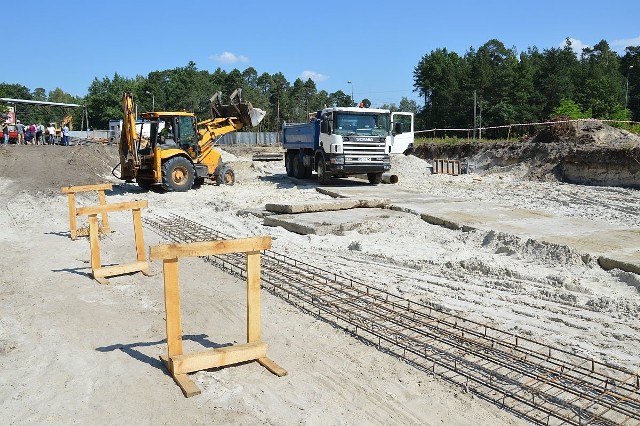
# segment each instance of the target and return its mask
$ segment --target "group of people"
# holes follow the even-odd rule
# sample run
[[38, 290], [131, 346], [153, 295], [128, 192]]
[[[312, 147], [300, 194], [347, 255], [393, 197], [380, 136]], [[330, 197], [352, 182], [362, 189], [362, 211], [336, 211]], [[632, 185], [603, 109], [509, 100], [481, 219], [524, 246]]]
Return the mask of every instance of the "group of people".
[[[38, 123], [27, 125], [22, 124], [20, 120], [16, 120], [15, 129], [17, 136], [16, 144], [23, 145], [31, 144], [35, 145], [56, 144], [56, 129], [53, 123], [49, 123], [48, 128]], [[65, 124], [61, 130], [61, 140], [60, 145], [69, 146], [69, 128]], [[3, 143], [8, 145], [10, 131], [8, 123], [3, 123]]]

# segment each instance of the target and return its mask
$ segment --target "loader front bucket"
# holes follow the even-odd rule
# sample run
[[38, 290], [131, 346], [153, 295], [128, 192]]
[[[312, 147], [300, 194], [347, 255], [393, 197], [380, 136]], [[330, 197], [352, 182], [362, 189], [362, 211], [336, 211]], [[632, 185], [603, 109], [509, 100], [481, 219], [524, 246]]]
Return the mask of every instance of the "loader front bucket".
[[[230, 104], [221, 104], [221, 92], [218, 92], [211, 97], [211, 106], [213, 118], [237, 118], [245, 126], [257, 126], [262, 120], [266, 114], [266, 112], [258, 108], [253, 108], [251, 102], [243, 102], [240, 98], [241, 89], [237, 89], [230, 97]], [[235, 98], [239, 99], [235, 102], [234, 102]]]

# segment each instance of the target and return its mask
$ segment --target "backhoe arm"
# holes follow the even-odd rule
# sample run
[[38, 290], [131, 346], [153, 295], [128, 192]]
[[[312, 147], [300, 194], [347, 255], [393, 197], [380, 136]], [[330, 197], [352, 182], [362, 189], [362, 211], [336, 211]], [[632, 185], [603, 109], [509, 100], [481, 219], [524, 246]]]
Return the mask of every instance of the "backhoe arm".
[[138, 139], [136, 134], [135, 119], [135, 110], [132, 93], [128, 92], [123, 93], [122, 103], [124, 116], [119, 147], [121, 174], [121, 179], [128, 180], [135, 179], [137, 172], [140, 162], [138, 152]]

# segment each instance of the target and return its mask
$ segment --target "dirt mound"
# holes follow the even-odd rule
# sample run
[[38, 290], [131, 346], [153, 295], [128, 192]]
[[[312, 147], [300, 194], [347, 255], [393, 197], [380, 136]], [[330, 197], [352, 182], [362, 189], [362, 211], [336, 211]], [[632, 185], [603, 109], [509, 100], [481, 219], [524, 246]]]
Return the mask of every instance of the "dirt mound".
[[54, 193], [60, 193], [60, 188], [64, 186], [93, 184], [103, 181], [105, 177], [111, 174], [111, 170], [119, 163], [118, 149], [116, 145], [87, 144], [67, 147], [54, 145], [37, 146], [33, 145], [0, 145], [0, 169], [3, 177], [11, 179], [12, 183], [8, 190], [15, 193], [24, 191], [49, 194]]
[[594, 120], [575, 123], [559, 123], [548, 126], [532, 138], [515, 143], [486, 143], [472, 142], [454, 145], [426, 144], [419, 146], [413, 154], [428, 161], [437, 158], [458, 159], [471, 164], [476, 171], [485, 171], [489, 172], [519, 165], [525, 169], [525, 175], [533, 180], [558, 180], [571, 183], [636, 188], [640, 189], [640, 136], [610, 126]]
[[587, 120], [573, 123], [561, 122], [547, 126], [529, 141], [535, 143], [554, 143], [608, 147], [612, 148], [619, 147], [631, 148], [640, 146], [640, 136], [634, 134], [624, 130], [607, 125], [600, 121], [592, 120]]

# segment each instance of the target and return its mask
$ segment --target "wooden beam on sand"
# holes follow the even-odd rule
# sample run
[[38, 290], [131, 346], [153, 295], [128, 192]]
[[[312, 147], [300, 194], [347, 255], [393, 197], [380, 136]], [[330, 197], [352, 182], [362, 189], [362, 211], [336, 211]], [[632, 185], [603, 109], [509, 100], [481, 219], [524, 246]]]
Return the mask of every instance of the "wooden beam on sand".
[[[150, 259], [163, 261], [164, 289], [166, 317], [167, 355], [160, 357], [176, 383], [181, 389], [185, 397], [191, 397], [201, 392], [197, 385], [189, 378], [188, 373], [213, 368], [217, 368], [249, 361], [256, 361], [280, 378], [288, 372], [266, 356], [267, 346], [261, 339], [260, 304], [260, 251], [271, 248], [271, 237], [254, 237], [242, 239], [159, 245], [150, 247]], [[179, 257], [192, 257], [236, 253], [245, 252], [247, 256], [247, 342], [214, 349], [187, 354], [183, 352], [178, 261]]]
[[[75, 209], [77, 215], [87, 215], [89, 218], [89, 235], [91, 255], [91, 261], [92, 277], [102, 284], [109, 284], [107, 277], [120, 275], [137, 272], [142, 272], [144, 275], [151, 276], [148, 262], [145, 255], [141, 215], [141, 209], [148, 206], [148, 200], [139, 200], [130, 202], [118, 203], [84, 207]], [[137, 257], [136, 262], [126, 264], [103, 267], [101, 263], [99, 240], [99, 232], [97, 215], [109, 212], [125, 211], [130, 210], [132, 211]]]
[[[97, 191], [98, 195], [99, 205], [105, 205], [106, 203], [105, 190], [112, 190], [112, 184], [108, 183], [104, 183], [102, 184], [71, 186], [62, 187], [60, 192], [68, 194], [69, 217], [70, 225], [70, 236], [73, 241], [78, 235], [76, 219], [77, 215], [75, 201], [75, 194], [79, 192]], [[110, 229], [107, 212], [102, 213], [102, 226], [100, 227], [100, 231], [105, 232], [110, 232]]]

